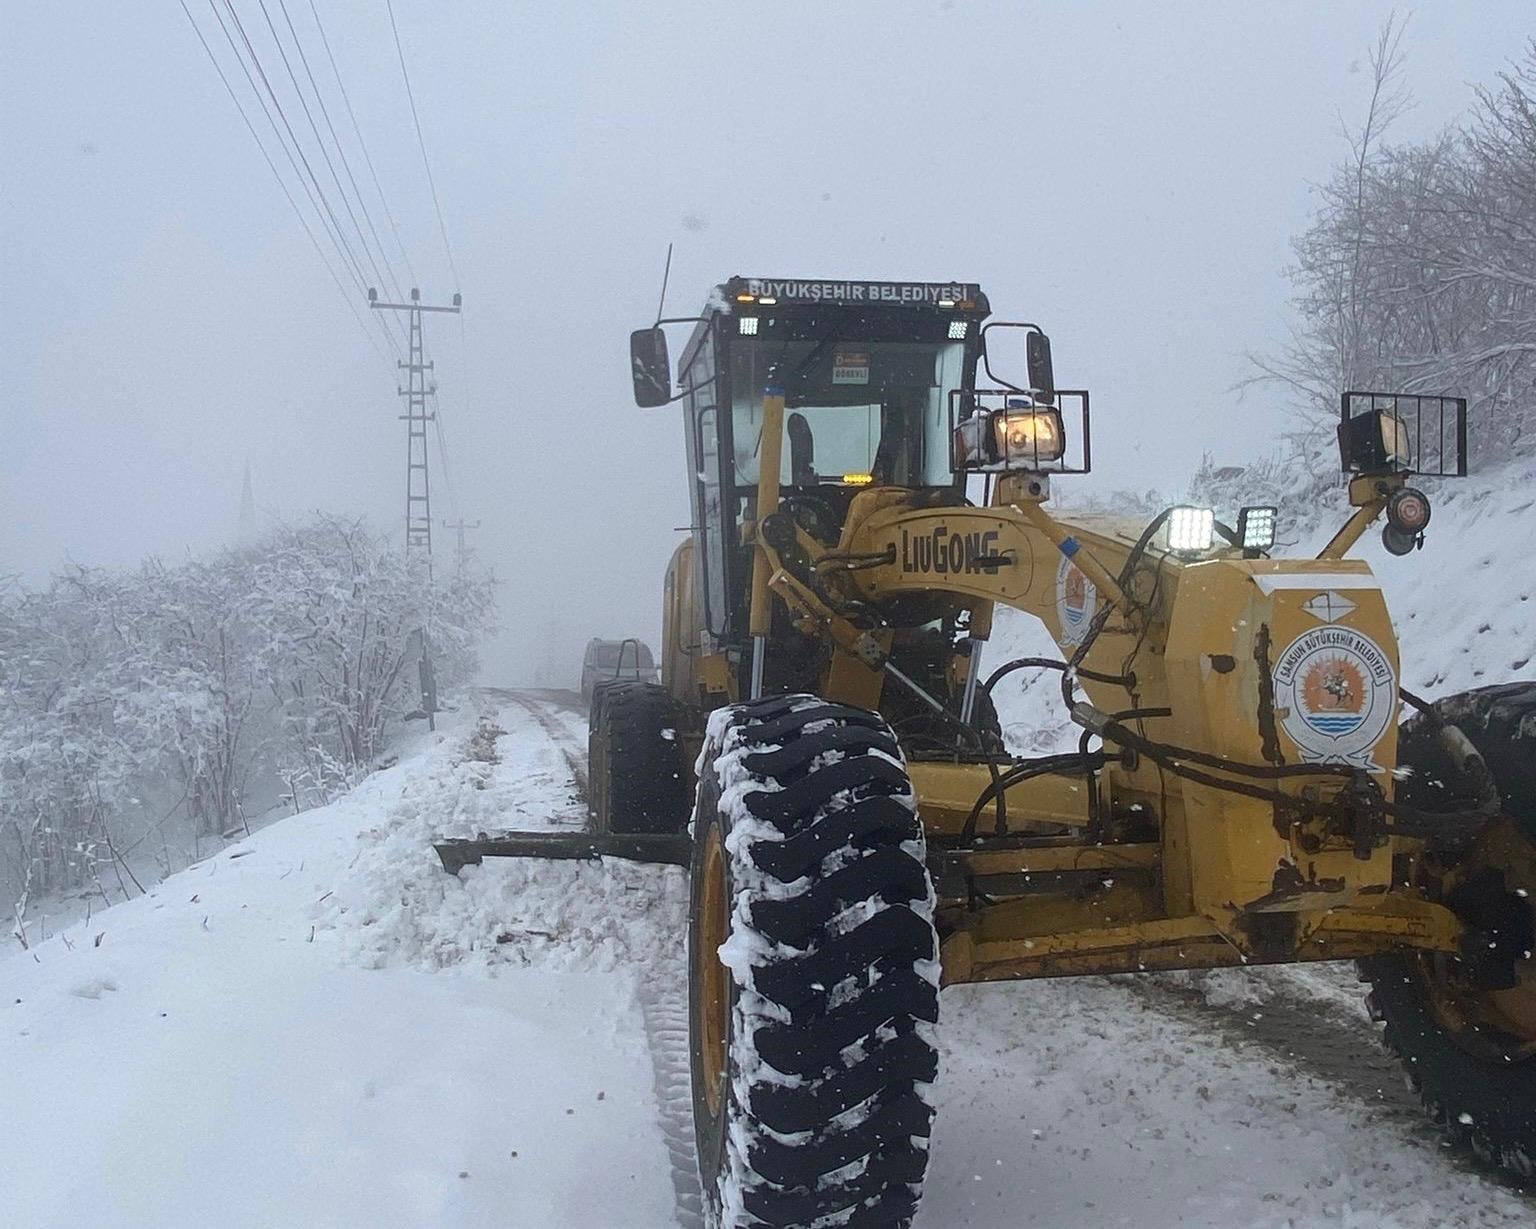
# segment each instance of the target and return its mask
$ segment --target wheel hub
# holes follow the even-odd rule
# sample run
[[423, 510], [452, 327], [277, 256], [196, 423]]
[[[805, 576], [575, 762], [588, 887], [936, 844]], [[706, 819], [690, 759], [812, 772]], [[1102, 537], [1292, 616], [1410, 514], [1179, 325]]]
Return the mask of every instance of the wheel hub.
[[1459, 960], [1445, 955], [1423, 956], [1433, 1009], [1442, 1024], [1464, 1049], [1508, 1064], [1536, 1058], [1536, 872], [1536, 845], [1513, 820], [1504, 818], [1490, 825], [1459, 870], [1446, 902], [1473, 928], [1475, 947]]
[[695, 1030], [699, 1040], [705, 1099], [711, 1116], [718, 1116], [721, 1109], [727, 1060], [727, 1040], [729, 1024], [729, 999], [726, 968], [719, 959], [718, 949], [726, 941], [729, 921], [724, 852], [719, 828], [713, 825], [706, 834], [703, 852], [698, 941], [695, 951], [695, 980], [700, 989], [697, 999]]

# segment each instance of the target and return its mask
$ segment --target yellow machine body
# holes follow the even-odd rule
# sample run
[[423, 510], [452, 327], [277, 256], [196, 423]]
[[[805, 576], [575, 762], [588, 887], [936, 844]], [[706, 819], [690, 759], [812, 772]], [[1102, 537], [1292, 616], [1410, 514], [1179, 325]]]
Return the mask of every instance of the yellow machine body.
[[[1362, 769], [1390, 801], [1396, 764], [1398, 663], [1396, 639], [1380, 586], [1365, 563], [1340, 557], [1381, 509], [1382, 483], [1354, 492], [1359, 511], [1319, 559], [1252, 558], [1233, 546], [1186, 555], [1150, 544], [1128, 571], [1140, 528], [1094, 517], [1055, 518], [1047, 509], [1048, 483], [1015, 474], [995, 482], [990, 506], [934, 506], [924, 492], [871, 484], [854, 495], [835, 549], [796, 529], [791, 549], [760, 528], [777, 506], [777, 485], [759, 492], [760, 517], [744, 521], [742, 546], [753, 551], [754, 634], [766, 631], [767, 610], [830, 649], [818, 690], [824, 699], [881, 709], [895, 684], [880, 668], [891, 634], [862, 631], [837, 612], [843, 598], [876, 603], [912, 593], [969, 613], [973, 639], [983, 640], [999, 603], [1039, 618], [1069, 660], [1099, 621], [1073, 684], [1093, 714], [1139, 713], [1125, 722], [1169, 747], [1197, 749], [1176, 771], [1106, 737], [1104, 769], [1091, 777], [1042, 774], [1005, 790], [1007, 829], [997, 832], [991, 805], [983, 809], [972, 841], [955, 845], [992, 775], [987, 763], [916, 759], [908, 764], [930, 845], [946, 850], [936, 877], [946, 982], [1355, 957], [1389, 949], [1456, 950], [1464, 929], [1454, 913], [1406, 885], [1421, 843], [1404, 837], [1333, 831], [1274, 802], [1275, 793], [1327, 802], [1345, 778], [1295, 769], [1324, 759]], [[700, 632], [691, 545], [683, 544], [668, 569], [663, 681], [679, 700], [699, 711], [736, 700], [741, 671]], [[1276, 774], [1244, 778], [1265, 798], [1202, 783], [1200, 773], [1234, 779], [1198, 756]], [[783, 399], [769, 396], [764, 405], [766, 435], [778, 433]], [[839, 560], [882, 556], [876, 566], [847, 567]]]

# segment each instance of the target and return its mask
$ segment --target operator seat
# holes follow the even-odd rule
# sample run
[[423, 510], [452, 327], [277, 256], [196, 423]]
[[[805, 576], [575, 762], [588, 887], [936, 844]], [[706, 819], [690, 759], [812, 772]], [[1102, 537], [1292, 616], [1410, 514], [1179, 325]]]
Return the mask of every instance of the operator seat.
[[816, 483], [814, 460], [814, 438], [808, 422], [804, 415], [798, 411], [790, 414], [787, 421], [786, 430], [790, 447], [790, 484], [797, 487], [814, 487]]

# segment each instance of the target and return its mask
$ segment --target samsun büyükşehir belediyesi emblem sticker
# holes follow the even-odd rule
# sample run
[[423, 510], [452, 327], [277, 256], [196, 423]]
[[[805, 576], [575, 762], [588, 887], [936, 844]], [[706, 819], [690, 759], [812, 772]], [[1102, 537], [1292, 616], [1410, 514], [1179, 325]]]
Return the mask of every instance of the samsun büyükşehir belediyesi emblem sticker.
[[1075, 645], [1083, 639], [1097, 611], [1097, 590], [1095, 584], [1065, 555], [1060, 561], [1056, 577], [1056, 602], [1062, 644]]
[[1274, 665], [1275, 702], [1282, 726], [1308, 762], [1337, 762], [1382, 772], [1370, 754], [1390, 724], [1398, 704], [1395, 668], [1389, 656], [1369, 637], [1334, 623], [1308, 631], [1290, 643]]

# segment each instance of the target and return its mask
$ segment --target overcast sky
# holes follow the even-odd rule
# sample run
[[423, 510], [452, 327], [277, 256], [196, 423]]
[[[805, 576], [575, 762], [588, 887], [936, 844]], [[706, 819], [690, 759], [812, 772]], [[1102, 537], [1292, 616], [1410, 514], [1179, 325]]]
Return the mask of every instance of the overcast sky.
[[[383, 0], [316, 0], [425, 299], [464, 294], [464, 321], [429, 316], [454, 497], [435, 472], [435, 513], [481, 521], [471, 540], [502, 578], [503, 636], [486, 663], [493, 679], [526, 680], [541, 653], [575, 659], [588, 635], [656, 634], [662, 568], [686, 516], [679, 413], [632, 408], [625, 334], [653, 318], [666, 243], [676, 241], [669, 308], [686, 315], [728, 274], [982, 282], [999, 316], [1040, 321], [1053, 336], [1058, 383], [1093, 389], [1096, 473], [1082, 484], [1179, 490], [1202, 452], [1239, 462], [1285, 424], [1274, 395], [1232, 396], [1247, 351], [1277, 346], [1287, 327], [1289, 238], [1306, 224], [1312, 183], [1345, 153], [1338, 116], [1359, 117], [1370, 89], [1365, 54], [1390, 4], [1041, 4], [757, 2], [532, 4], [485, 0], [394, 0], [460, 279], [450, 274], [421, 166]], [[37, 579], [62, 561], [126, 565], [151, 552], [170, 558], [232, 538], [246, 463], [264, 519], [325, 510], [366, 513], [395, 530], [402, 510], [405, 444], [391, 369], [374, 349], [304, 235], [175, 0], [7, 2], [0, 11], [0, 362], [0, 569]], [[1407, 80], [1419, 102], [1394, 135], [1419, 138], [1454, 120], [1536, 27], [1530, 2], [1422, 4], [1409, 20]], [[277, 87], [287, 86], [256, 0], [235, 1]], [[323, 86], [330, 80], [306, 0], [285, 0]], [[187, 1], [233, 73], [209, 0]]]

